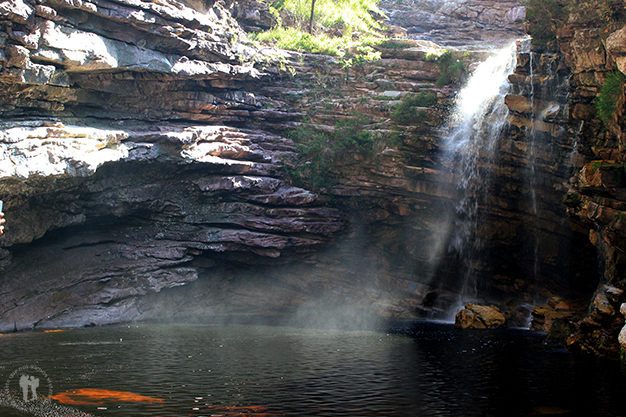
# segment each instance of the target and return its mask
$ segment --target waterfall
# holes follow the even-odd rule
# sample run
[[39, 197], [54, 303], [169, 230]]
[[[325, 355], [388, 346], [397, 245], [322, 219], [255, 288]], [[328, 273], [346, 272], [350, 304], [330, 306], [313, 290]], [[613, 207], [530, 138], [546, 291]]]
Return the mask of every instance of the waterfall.
[[[534, 122], [536, 118], [534, 101], [535, 95], [534, 86], [535, 82], [534, 75], [534, 55], [530, 47], [530, 41], [528, 44], [529, 64], [530, 94], [529, 93], [531, 110], [530, 113], [531, 127], [528, 133], [528, 137], [530, 145], [529, 162], [530, 175], [527, 181], [530, 189], [531, 203], [531, 212], [536, 222], [536, 218], [538, 213], [537, 192], [537, 169], [536, 165], [537, 159], [537, 142], [535, 126]], [[531, 278], [533, 283], [536, 283], [539, 270], [539, 245], [538, 236], [535, 230], [533, 246], [533, 266]]]
[[448, 246], [448, 253], [458, 262], [462, 284], [456, 306], [449, 312], [453, 314], [465, 303], [478, 296], [476, 270], [480, 268], [483, 261], [484, 243], [477, 232], [485, 219], [481, 209], [488, 198], [491, 176], [489, 167], [495, 163], [497, 146], [501, 133], [507, 122], [509, 112], [504, 100], [511, 87], [507, 77], [515, 70], [517, 46], [515, 42], [480, 64], [469, 79], [467, 85], [458, 94], [453, 112], [444, 139], [445, 157], [455, 177], [458, 200], [455, 208], [453, 228]]

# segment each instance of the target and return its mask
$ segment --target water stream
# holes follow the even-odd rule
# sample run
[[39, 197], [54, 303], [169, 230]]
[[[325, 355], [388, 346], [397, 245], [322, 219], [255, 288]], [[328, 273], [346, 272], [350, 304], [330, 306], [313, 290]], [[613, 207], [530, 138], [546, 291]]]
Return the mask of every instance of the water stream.
[[509, 112], [504, 99], [511, 87], [507, 77], [515, 70], [517, 45], [513, 43], [479, 65], [464, 88], [459, 92], [451, 119], [448, 133], [444, 138], [445, 156], [451, 160], [451, 169], [457, 178], [457, 189], [458, 201], [455, 208], [455, 219], [448, 250], [459, 261], [462, 284], [458, 301], [450, 313], [454, 314], [467, 302], [473, 300], [478, 296], [476, 271], [480, 269], [484, 253], [484, 243], [477, 232], [485, 219], [482, 209], [488, 198], [491, 179], [491, 167], [495, 164], [497, 157], [497, 145], [507, 121]]

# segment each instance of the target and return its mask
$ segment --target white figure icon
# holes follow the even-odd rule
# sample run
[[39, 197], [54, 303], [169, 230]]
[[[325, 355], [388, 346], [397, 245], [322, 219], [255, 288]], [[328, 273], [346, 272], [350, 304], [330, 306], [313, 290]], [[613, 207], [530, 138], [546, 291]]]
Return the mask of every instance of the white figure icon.
[[[39, 379], [33, 376], [23, 375], [20, 378], [19, 384], [22, 389], [23, 397], [25, 402], [31, 401], [37, 399], [37, 394], [36, 390], [39, 386]], [[32, 391], [32, 397], [30, 400], [28, 399], [29, 395], [28, 396], [29, 391]]]

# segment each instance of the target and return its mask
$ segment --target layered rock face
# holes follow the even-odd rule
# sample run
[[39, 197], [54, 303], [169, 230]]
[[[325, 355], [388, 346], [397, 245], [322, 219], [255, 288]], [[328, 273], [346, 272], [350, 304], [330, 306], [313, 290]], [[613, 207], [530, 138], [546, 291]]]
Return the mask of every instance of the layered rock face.
[[448, 1], [435, 1], [413, 0], [391, 1], [381, 1], [381, 7], [387, 14], [392, 23], [405, 29], [408, 37], [416, 39], [428, 40], [449, 47], [474, 50], [482, 48], [489, 49], [504, 47], [507, 41], [524, 37], [523, 22], [525, 15], [525, 8], [519, 1], [464, 0]]
[[[236, 41], [244, 35], [223, 3], [135, 2], [38, 2], [7, 1], [0, 4], [3, 30], [1, 64], [2, 139], [0, 145], [0, 190], [8, 223], [2, 244], [2, 273], [1, 330], [64, 325], [102, 324], [142, 318], [171, 317], [186, 308], [155, 310], [149, 296], [199, 280], [204, 270], [216, 271], [213, 254], [245, 264], [281, 263], [326, 246], [345, 225], [345, 214], [322, 203], [316, 194], [286, 183], [283, 162], [296, 157], [293, 141], [254, 127], [257, 120], [282, 121], [300, 118], [299, 114], [273, 110], [273, 101], [249, 91], [269, 75], [254, 68], [255, 60], [265, 60], [261, 53]], [[223, 269], [218, 279], [233, 279]]]
[[[323, 57], [292, 55], [266, 48], [259, 50], [239, 42], [246, 36], [231, 16], [235, 15], [249, 26], [263, 27], [263, 13], [243, 13], [244, 4], [110, 1], [88, 2], [1, 2], [3, 44], [0, 102], [3, 117], [0, 192], [8, 225], [1, 239], [1, 331], [31, 328], [115, 323], [141, 319], [247, 320], [258, 319], [309, 324], [370, 325], [381, 317], [418, 318], [444, 240], [438, 235], [442, 201], [449, 198], [433, 160], [437, 147], [434, 129], [441, 121], [443, 108], [428, 110], [424, 125], [401, 127], [400, 146], [377, 148], [374, 156], [350, 155], [329, 174], [340, 179], [331, 190], [313, 191], [294, 186], [288, 174], [298, 159], [297, 146], [285, 134], [302, 124], [306, 109], [311, 117], [305, 124], [324, 131], [356, 112], [372, 116], [373, 130], [384, 135], [394, 134], [388, 119], [399, 93], [430, 91], [443, 103], [455, 92], [450, 86], [435, 87], [442, 68], [424, 57], [433, 45], [416, 43], [404, 50], [383, 52], [390, 55], [369, 68], [357, 65], [347, 70], [342, 62]], [[292, 72], [276, 69], [286, 63]]]
[[[574, 174], [567, 183], [565, 202], [572, 220], [572, 229], [576, 236], [583, 237], [596, 247], [600, 273], [590, 270], [583, 274], [579, 271], [580, 279], [589, 283], [598, 283], [595, 292], [583, 305], [589, 305], [589, 309], [557, 308], [560, 302], [549, 302], [534, 312], [536, 327], [548, 330], [567, 339], [567, 344], [572, 348], [614, 357], [619, 355], [618, 334], [625, 318], [619, 312], [624, 299], [623, 260], [624, 249], [621, 217], [623, 186], [623, 83], [618, 86], [612, 104], [615, 110], [608, 125], [600, 120], [595, 105], [606, 79], [623, 69], [624, 29], [616, 30], [622, 25], [607, 20], [607, 15], [601, 15], [601, 7], [571, 7], [556, 32], [558, 52], [535, 50], [533, 59], [540, 60], [547, 56], [558, 57], [560, 73], [568, 75], [570, 92], [567, 98], [567, 111], [558, 117], [565, 129], [564, 134], [575, 147], [571, 156]], [[512, 101], [512, 109], [523, 107]], [[594, 261], [588, 256], [590, 265]]]

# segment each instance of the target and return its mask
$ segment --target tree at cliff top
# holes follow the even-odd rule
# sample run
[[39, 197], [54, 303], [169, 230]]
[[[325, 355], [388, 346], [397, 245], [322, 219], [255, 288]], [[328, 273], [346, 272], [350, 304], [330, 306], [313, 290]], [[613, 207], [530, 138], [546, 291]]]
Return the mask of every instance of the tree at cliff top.
[[376, 38], [383, 39], [379, 32], [381, 27], [373, 16], [384, 16], [377, 6], [377, 0], [315, 0], [315, 8], [311, 0], [275, 0], [270, 6], [276, 15], [280, 17], [280, 24], [268, 31], [255, 35], [254, 39], [259, 41], [270, 42], [283, 49], [297, 50], [315, 53], [322, 53], [337, 56], [344, 56], [349, 49], [355, 50], [356, 54], [374, 58], [374, 52], [368, 46], [376, 42]]

